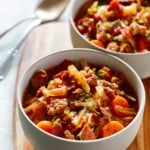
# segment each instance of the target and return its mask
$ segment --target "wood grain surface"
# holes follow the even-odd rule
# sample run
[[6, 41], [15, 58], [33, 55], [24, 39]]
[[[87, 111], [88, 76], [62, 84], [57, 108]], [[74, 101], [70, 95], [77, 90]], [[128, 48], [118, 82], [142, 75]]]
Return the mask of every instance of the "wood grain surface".
[[[35, 29], [30, 35], [25, 42], [22, 48], [20, 61], [18, 71], [16, 86], [17, 88], [17, 84], [20, 77], [30, 65], [34, 63], [35, 61], [52, 52], [58, 51], [60, 50], [72, 48], [71, 40], [69, 32], [69, 27], [68, 23], [48, 23], [50, 24], [43, 25]], [[128, 150], [150, 150], [150, 124], [149, 120], [150, 110], [150, 78], [143, 80], [146, 92], [146, 103], [143, 121], [136, 137], [132, 143], [129, 147]], [[25, 137], [21, 127], [17, 110], [16, 93], [15, 91], [14, 103], [13, 122], [14, 150], [35, 150], [26, 137]]]

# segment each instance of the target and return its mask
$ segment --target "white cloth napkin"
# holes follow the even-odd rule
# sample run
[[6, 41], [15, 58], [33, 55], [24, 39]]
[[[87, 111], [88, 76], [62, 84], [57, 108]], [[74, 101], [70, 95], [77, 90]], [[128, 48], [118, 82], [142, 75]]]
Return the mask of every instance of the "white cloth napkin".
[[16, 80], [16, 75], [18, 63], [18, 59], [15, 59], [13, 63], [14, 63], [9, 73], [5, 79], [6, 80], [1, 81], [0, 84], [0, 150], [12, 150], [13, 148], [13, 133], [12, 135], [13, 128], [12, 123], [13, 109], [14, 91], [15, 84]]

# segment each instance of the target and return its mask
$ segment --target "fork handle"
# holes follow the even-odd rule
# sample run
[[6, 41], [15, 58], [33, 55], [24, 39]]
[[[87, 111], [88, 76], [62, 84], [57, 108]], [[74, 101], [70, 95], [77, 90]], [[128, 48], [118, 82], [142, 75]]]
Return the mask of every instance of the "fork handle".
[[20, 25], [25, 22], [29, 20], [31, 20], [35, 18], [35, 16], [33, 15], [30, 16], [21, 20], [10, 27], [0, 34], [0, 38], [2, 38], [8, 33], [13, 30]]
[[23, 33], [21, 37], [19, 38], [15, 47], [8, 50], [8, 52], [3, 57], [0, 61], [0, 80], [3, 80], [9, 71], [13, 60], [15, 55], [19, 50], [21, 45], [24, 41], [28, 35], [34, 28], [42, 23], [41, 19], [37, 18], [33, 19], [29, 25], [28, 25], [26, 29]]
[[26, 18], [22, 20], [13, 25], [9, 28], [5, 30], [5, 31], [0, 34], [0, 38], [2, 38], [8, 33], [14, 29], [21, 24], [30, 19], [32, 18]]

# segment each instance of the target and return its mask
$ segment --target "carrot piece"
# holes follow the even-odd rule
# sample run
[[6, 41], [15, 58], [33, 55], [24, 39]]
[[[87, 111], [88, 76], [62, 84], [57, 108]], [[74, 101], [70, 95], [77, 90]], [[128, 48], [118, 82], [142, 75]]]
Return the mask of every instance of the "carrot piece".
[[106, 137], [118, 132], [119, 131], [123, 129], [125, 127], [122, 125], [123, 124], [118, 121], [110, 121], [109, 123], [105, 124], [102, 128], [102, 137]]
[[37, 126], [47, 132], [51, 133], [52, 129], [52, 125], [51, 121], [48, 121], [44, 120], [39, 122], [38, 122]]
[[118, 95], [113, 99], [112, 104], [112, 106], [117, 105], [119, 105], [125, 107], [129, 107], [129, 104], [127, 100], [123, 97], [119, 95]]
[[117, 95], [113, 100], [111, 104], [112, 105], [112, 109], [116, 115], [120, 116], [124, 116], [124, 114], [119, 111], [116, 111], [119, 109], [116, 109], [116, 106], [121, 106], [122, 110], [124, 108], [129, 108], [129, 104], [127, 100], [123, 97], [119, 95]]
[[133, 108], [127, 107], [123, 107], [119, 105], [116, 105], [114, 109], [114, 110], [118, 116], [122, 117], [129, 116], [135, 116], [136, 114], [136, 110]]
[[93, 40], [89, 41], [93, 44], [94, 44], [100, 47], [104, 48], [104, 45], [101, 41], [97, 40]]

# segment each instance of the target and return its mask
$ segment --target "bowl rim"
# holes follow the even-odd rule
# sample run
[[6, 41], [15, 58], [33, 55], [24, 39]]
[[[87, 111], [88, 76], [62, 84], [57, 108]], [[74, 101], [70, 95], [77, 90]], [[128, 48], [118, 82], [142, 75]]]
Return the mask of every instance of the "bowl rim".
[[[111, 139], [116, 136], [121, 134], [123, 132], [127, 130], [128, 130], [140, 116], [140, 115], [144, 115], [141, 113], [143, 113], [145, 105], [146, 95], [145, 91], [144, 86], [141, 79], [134, 69], [127, 63], [123, 60], [120, 58], [116, 56], [112, 55], [99, 51], [95, 50], [96, 49], [86, 48], [71, 48], [69, 49], [65, 49], [51, 53], [43, 57], [38, 60], [36, 60], [33, 64], [29, 66], [21, 76], [18, 82], [17, 87], [17, 101], [18, 107], [25, 118], [28, 122], [29, 123], [37, 130], [46, 135], [50, 137], [52, 137], [58, 140], [67, 141], [65, 142], [82, 143], [91, 143], [95, 142], [104, 141], [108, 139]], [[120, 62], [122, 64], [134, 75], [138, 82], [139, 86], [141, 90], [142, 96], [142, 101], [140, 105], [137, 113], [133, 120], [123, 129], [120, 131], [107, 137], [97, 139], [93, 140], [84, 140], [86, 141], [80, 140], [82, 141], [66, 139], [61, 137], [56, 136], [52, 134], [48, 133], [45, 131], [36, 126], [29, 118], [26, 114], [24, 110], [23, 111], [22, 100], [21, 90], [21, 85], [23, 82], [24, 78], [36, 65], [40, 64], [43, 60], [49, 58], [47, 57], [52, 57], [53, 55], [57, 55], [57, 53], [65, 53], [73, 51], [85, 51], [99, 54], [104, 55], [108, 57], [110, 57], [116, 61]], [[23, 92], [22, 93], [23, 95]]]
[[91, 46], [97, 49], [97, 50], [101, 50], [100, 51], [115, 55], [122, 55], [120, 56], [124, 55], [131, 56], [139, 55], [143, 55], [150, 54], [150, 51], [143, 52], [129, 53], [124, 53], [113, 51], [112, 50], [103, 48], [96, 45], [90, 42], [83, 36], [82, 35], [78, 30], [75, 24], [74, 20], [76, 15], [79, 11], [79, 10], [81, 7], [82, 6], [88, 2], [86, 1], [85, 1], [78, 7], [76, 12], [73, 11], [74, 5], [76, 2], [75, 0], [73, 2], [72, 8], [70, 13], [72, 14], [69, 16], [69, 21], [74, 30], [81, 39], [85, 42], [86, 42]]

